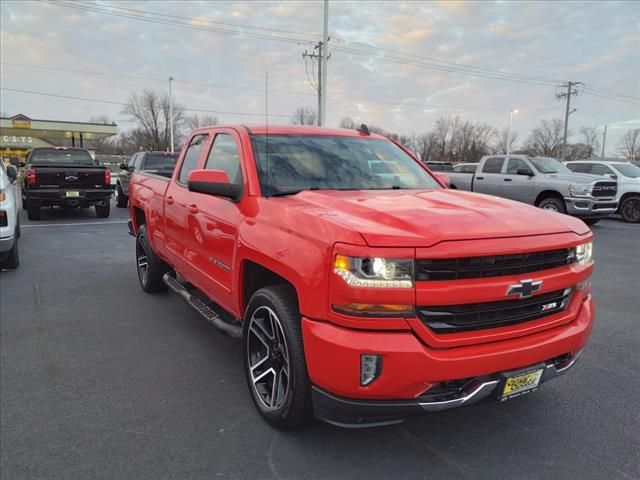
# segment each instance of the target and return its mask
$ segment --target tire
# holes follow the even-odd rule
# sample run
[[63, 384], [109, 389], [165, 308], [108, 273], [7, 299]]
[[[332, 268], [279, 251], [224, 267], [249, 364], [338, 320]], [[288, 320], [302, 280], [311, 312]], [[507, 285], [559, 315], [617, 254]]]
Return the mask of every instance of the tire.
[[566, 214], [566, 206], [564, 202], [561, 198], [550, 196], [552, 197], [547, 197], [538, 202], [537, 207], [547, 210], [554, 211], [560, 213]]
[[119, 208], [126, 208], [128, 203], [128, 199], [127, 195], [125, 195], [121, 187], [120, 183], [119, 182], [116, 186], [115, 194], [116, 206]]
[[41, 218], [41, 210], [40, 205], [30, 200], [27, 200], [27, 216], [29, 220], [40, 220]]
[[97, 218], [108, 218], [110, 214], [110, 203], [108, 199], [106, 205], [95, 205], [95, 209]]
[[300, 428], [308, 424], [312, 417], [311, 384], [308, 375], [304, 352], [299, 309], [295, 291], [289, 285], [279, 285], [260, 289], [252, 296], [246, 311], [243, 323], [243, 355], [246, 380], [253, 402], [263, 418], [274, 427], [283, 430]]
[[146, 229], [146, 225], [141, 225], [138, 229], [136, 240], [136, 266], [139, 280], [142, 290], [148, 293], [164, 292], [167, 288], [162, 279], [163, 275], [170, 271], [170, 267], [155, 255], [148, 240]]
[[20, 263], [18, 247], [18, 242], [16, 238], [11, 249], [8, 253], [8, 255], [6, 259], [0, 263], [0, 268], [5, 269], [12, 270], [18, 268]]
[[26, 197], [22, 196], [21, 199], [22, 199], [21, 204], [23, 210], [27, 210], [27, 201]]
[[630, 196], [625, 198], [619, 208], [620, 213], [624, 221], [630, 223], [640, 223], [640, 196]]
[[583, 219], [583, 221], [586, 225], [591, 226], [595, 225], [596, 224], [600, 221], [600, 219], [586, 218], [588, 219]]
[[16, 239], [19, 239], [21, 236], [21, 228], [19, 218], [17, 218], [16, 221], [16, 225], [14, 234]]

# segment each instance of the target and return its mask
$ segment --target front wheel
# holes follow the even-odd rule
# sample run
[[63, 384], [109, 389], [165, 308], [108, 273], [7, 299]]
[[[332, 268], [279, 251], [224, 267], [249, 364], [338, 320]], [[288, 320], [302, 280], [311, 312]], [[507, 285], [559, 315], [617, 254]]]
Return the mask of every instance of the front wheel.
[[279, 285], [260, 289], [253, 295], [246, 310], [243, 326], [243, 344], [245, 375], [254, 404], [263, 418], [274, 427], [285, 430], [303, 427], [310, 421], [312, 413], [311, 392], [311, 384], [308, 376], [303, 346], [300, 316], [296, 294], [292, 287], [285, 285]]
[[41, 208], [39, 204], [31, 200], [27, 200], [27, 216], [29, 220], [40, 220], [41, 216]]
[[624, 199], [619, 209], [622, 217], [625, 222], [634, 223], [640, 223], [640, 196], [632, 196]]
[[121, 185], [118, 183], [116, 186], [115, 194], [116, 206], [119, 208], [126, 208], [128, 203], [128, 198], [127, 196], [122, 189]]
[[564, 202], [561, 198], [555, 197], [548, 197], [541, 200], [537, 205], [539, 208], [560, 213], [566, 213], [566, 206]]
[[5, 269], [12, 270], [17, 268], [20, 263], [17, 238], [16, 238], [13, 245], [11, 249], [8, 253], [6, 259], [0, 263], [0, 268]]
[[110, 204], [108, 200], [107, 200], [105, 204], [106, 205], [95, 205], [95, 209], [97, 218], [108, 218], [110, 214]]

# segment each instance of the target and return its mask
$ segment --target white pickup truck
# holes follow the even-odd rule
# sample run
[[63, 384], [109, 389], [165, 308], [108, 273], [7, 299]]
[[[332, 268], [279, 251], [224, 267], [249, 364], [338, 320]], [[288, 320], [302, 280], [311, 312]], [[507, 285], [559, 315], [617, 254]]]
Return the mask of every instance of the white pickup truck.
[[20, 228], [18, 214], [18, 206], [16, 188], [17, 169], [12, 165], [6, 166], [0, 160], [0, 269], [15, 269], [19, 266], [18, 239], [20, 235]]
[[616, 212], [618, 205], [616, 180], [593, 175], [574, 173], [563, 164], [554, 158], [517, 155], [490, 155], [482, 158], [475, 173], [448, 172], [451, 188], [483, 193], [511, 199], [534, 205], [544, 209], [572, 215], [580, 218], [590, 225], [597, 223], [600, 219]]

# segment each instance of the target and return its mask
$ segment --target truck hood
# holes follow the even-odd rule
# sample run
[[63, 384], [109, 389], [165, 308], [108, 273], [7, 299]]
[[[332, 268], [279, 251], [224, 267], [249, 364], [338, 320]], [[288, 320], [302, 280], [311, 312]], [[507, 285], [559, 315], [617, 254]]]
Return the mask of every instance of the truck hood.
[[486, 195], [447, 189], [430, 190], [338, 191], [305, 191], [291, 197], [280, 199], [289, 207], [360, 233], [370, 247], [428, 247], [444, 241], [515, 237], [573, 232], [580, 235], [588, 233], [589, 229], [583, 222], [572, 217], [539, 209], [522, 203]]
[[541, 175], [546, 178], [564, 181], [573, 183], [588, 184], [595, 181], [612, 180], [607, 177], [596, 175], [587, 174], [579, 173], [550, 173]]

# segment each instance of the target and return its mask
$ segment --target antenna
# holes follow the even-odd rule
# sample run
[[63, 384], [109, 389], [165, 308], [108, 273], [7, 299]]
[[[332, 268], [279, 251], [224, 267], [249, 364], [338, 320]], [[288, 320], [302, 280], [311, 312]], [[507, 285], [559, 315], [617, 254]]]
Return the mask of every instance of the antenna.
[[265, 126], [266, 130], [265, 139], [266, 170], [267, 170], [266, 181], [266, 196], [270, 196], [271, 192], [270, 170], [269, 165], [269, 147], [268, 143], [269, 133], [268, 126], [269, 122], [268, 109], [268, 70], [265, 74]]

